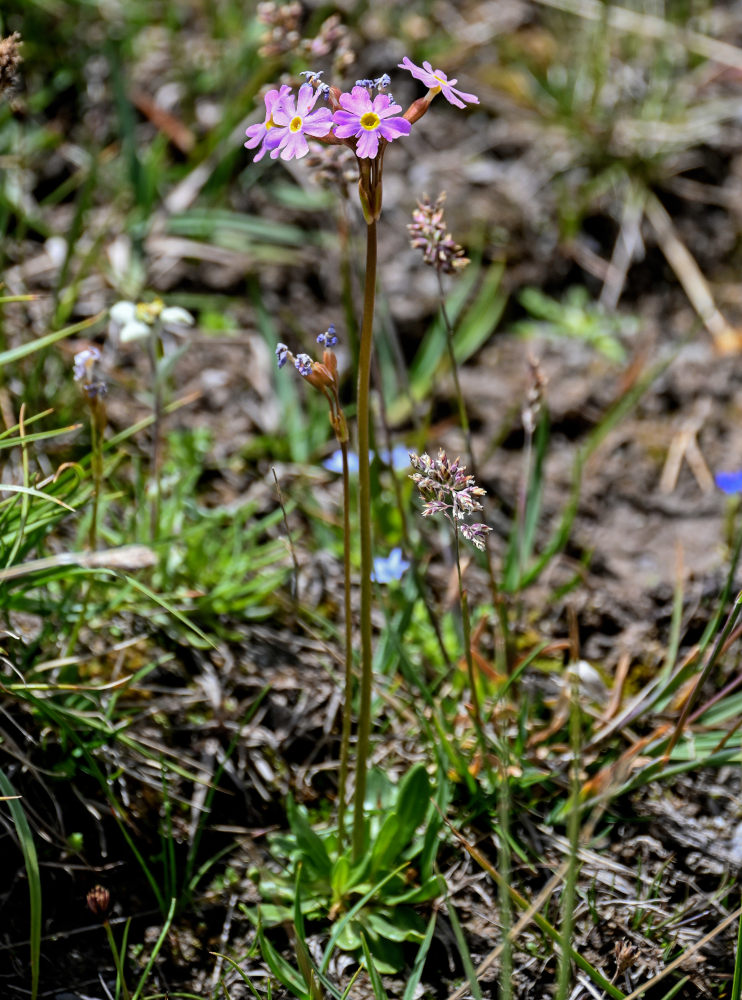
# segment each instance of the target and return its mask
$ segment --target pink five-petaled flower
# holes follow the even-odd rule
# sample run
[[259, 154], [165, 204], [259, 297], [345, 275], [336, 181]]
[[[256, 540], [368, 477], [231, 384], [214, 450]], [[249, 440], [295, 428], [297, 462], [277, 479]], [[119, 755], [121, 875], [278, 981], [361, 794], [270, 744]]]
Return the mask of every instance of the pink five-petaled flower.
[[448, 102], [457, 107], [464, 108], [465, 103], [478, 104], [479, 100], [475, 95], [458, 90], [453, 85], [457, 83], [457, 79], [448, 80], [447, 75], [438, 69], [433, 70], [430, 62], [424, 60], [422, 68], [412, 63], [409, 57], [405, 56], [402, 63], [398, 64], [399, 68], [405, 69], [411, 73], [413, 77], [419, 80], [427, 86], [435, 93], [441, 92]]
[[315, 91], [311, 84], [305, 83], [300, 87], [296, 100], [292, 94], [285, 97], [281, 103], [273, 107], [273, 120], [275, 131], [266, 142], [271, 150], [271, 158], [280, 157], [286, 160], [304, 157], [309, 151], [306, 135], [323, 138], [330, 132], [332, 125], [332, 114], [329, 108], [323, 107], [316, 111], [312, 110], [317, 99], [320, 94], [320, 90]]
[[266, 93], [265, 99], [266, 116], [264, 122], [249, 126], [246, 130], [246, 134], [249, 138], [243, 145], [250, 150], [260, 144], [260, 148], [254, 157], [254, 162], [258, 162], [273, 145], [273, 137], [270, 133], [276, 124], [273, 118], [273, 112], [291, 92], [291, 88], [287, 85], [282, 85], [280, 90], [271, 90]]
[[333, 117], [335, 124], [335, 136], [342, 139], [357, 137], [356, 155], [360, 158], [375, 158], [379, 148], [379, 135], [389, 142], [403, 135], [409, 134], [411, 127], [410, 123], [402, 117], [391, 117], [402, 111], [401, 106], [391, 103], [389, 96], [385, 94], [378, 94], [372, 101], [366, 87], [355, 86], [350, 93], [341, 93], [339, 100], [343, 110], [337, 110]]

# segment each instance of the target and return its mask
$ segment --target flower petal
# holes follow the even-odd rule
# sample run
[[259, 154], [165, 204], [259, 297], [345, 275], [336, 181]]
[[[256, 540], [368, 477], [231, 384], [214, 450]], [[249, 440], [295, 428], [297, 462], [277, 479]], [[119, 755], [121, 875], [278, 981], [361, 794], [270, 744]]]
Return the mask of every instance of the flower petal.
[[134, 319], [136, 312], [136, 304], [130, 301], [122, 300], [114, 304], [111, 308], [109, 312], [110, 317], [115, 323], [123, 325]]
[[735, 471], [723, 471], [715, 474], [715, 482], [718, 488], [728, 494], [734, 494], [742, 492], [742, 469]]
[[124, 343], [133, 342], [148, 337], [152, 331], [152, 327], [136, 319], [132, 319], [123, 326], [119, 333], [119, 342]]

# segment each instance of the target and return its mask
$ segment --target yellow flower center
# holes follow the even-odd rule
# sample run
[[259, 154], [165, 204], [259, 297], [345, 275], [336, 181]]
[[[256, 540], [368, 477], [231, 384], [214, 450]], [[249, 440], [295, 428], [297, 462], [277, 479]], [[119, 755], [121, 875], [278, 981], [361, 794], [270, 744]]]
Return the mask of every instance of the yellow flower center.
[[369, 131], [377, 129], [380, 123], [380, 118], [375, 112], [370, 111], [363, 114], [360, 118], [360, 123], [363, 128]]
[[136, 304], [136, 312], [135, 314], [137, 319], [144, 322], [148, 325], [153, 325], [155, 321], [162, 311], [164, 307], [164, 302], [159, 298], [149, 302], [140, 302]]
[[272, 116], [269, 116], [267, 120], [265, 121], [264, 125], [266, 129], [267, 130], [268, 130], [273, 127], [275, 127], [275, 123], [273, 120]]
[[295, 133], [300, 131], [302, 127], [302, 118], [298, 115], [293, 118], [289, 124], [289, 128], [291, 132]]

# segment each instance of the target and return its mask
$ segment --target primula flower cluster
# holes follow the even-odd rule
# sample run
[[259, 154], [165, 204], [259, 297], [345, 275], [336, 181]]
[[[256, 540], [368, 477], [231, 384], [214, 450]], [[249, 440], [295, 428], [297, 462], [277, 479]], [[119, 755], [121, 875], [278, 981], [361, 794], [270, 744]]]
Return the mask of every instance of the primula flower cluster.
[[481, 523], [459, 523], [473, 513], [483, 509], [477, 497], [485, 495], [486, 491], [477, 485], [473, 476], [466, 473], [458, 457], [452, 463], [441, 448], [437, 459], [433, 459], [426, 453], [420, 456], [410, 452], [410, 463], [416, 471], [411, 477], [425, 503], [421, 516], [427, 517], [440, 513], [447, 517], [461, 535], [482, 551], [485, 546], [485, 538], [492, 529]]
[[[419, 68], [406, 57], [399, 66], [430, 87], [426, 96], [416, 101], [404, 112], [389, 93], [390, 78], [387, 73], [374, 80], [358, 80], [349, 93], [321, 81], [322, 72], [304, 71], [306, 82], [302, 84], [296, 97], [287, 85], [271, 90], [265, 95], [265, 119], [247, 129], [246, 148], [257, 149], [254, 159], [258, 162], [268, 151], [271, 157], [286, 160], [303, 158], [309, 150], [306, 136], [316, 138], [326, 143], [349, 145], [360, 160], [375, 160], [386, 144], [410, 133], [411, 125], [423, 115], [435, 95], [441, 93], [448, 102], [459, 108], [479, 103], [475, 95], [457, 90], [442, 71], [432, 69], [427, 61]], [[320, 99], [328, 103], [318, 108], [314, 107]]]

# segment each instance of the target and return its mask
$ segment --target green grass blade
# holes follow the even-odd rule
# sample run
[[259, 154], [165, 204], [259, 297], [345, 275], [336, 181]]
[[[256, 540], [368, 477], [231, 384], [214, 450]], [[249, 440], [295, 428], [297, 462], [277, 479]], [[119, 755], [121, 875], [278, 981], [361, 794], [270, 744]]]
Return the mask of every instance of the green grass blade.
[[104, 313], [100, 313], [92, 317], [73, 325], [69, 326], [6, 351], [0, 353], [0, 366], [4, 366], [45, 348], [59, 341], [91, 327], [104, 317]]
[[483, 1000], [481, 990], [476, 975], [476, 971], [467, 946], [464, 934], [452, 903], [447, 898], [447, 909], [449, 918], [464, 969], [472, 994], [476, 1000]]
[[431, 915], [424, 938], [420, 945], [411, 970], [409, 974], [402, 1000], [413, 1000], [416, 990], [421, 978], [425, 962], [432, 940], [437, 919], [437, 912], [434, 910]]
[[365, 934], [361, 934], [361, 940], [365, 963], [374, 994], [375, 1000], [389, 1000], [388, 995], [383, 985], [380, 974], [376, 968], [373, 958], [368, 946]]
[[739, 1000], [742, 996], [742, 913], [740, 913], [735, 959], [734, 971], [731, 995], [729, 1000]]
[[15, 789], [4, 772], [0, 771], [0, 790], [8, 797], [8, 805], [18, 834], [29, 884], [30, 912], [30, 954], [31, 976], [31, 1000], [36, 1000], [38, 995], [42, 915], [42, 895], [38, 859], [31, 830], [20, 800], [16, 796]]
[[131, 1000], [138, 1000], [145, 985], [149, 977], [151, 970], [169, 931], [175, 912], [177, 899], [172, 897], [166, 918], [157, 941], [154, 947]]

